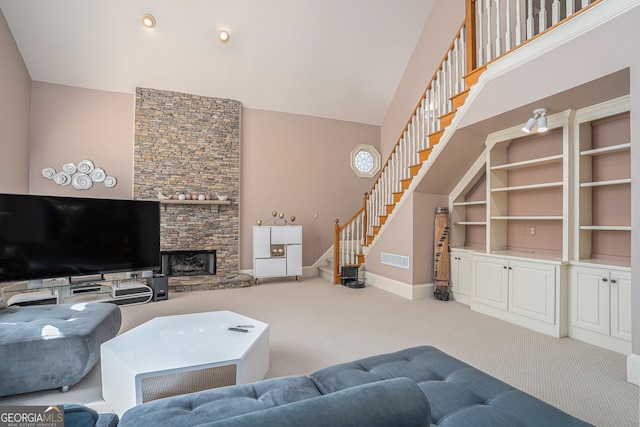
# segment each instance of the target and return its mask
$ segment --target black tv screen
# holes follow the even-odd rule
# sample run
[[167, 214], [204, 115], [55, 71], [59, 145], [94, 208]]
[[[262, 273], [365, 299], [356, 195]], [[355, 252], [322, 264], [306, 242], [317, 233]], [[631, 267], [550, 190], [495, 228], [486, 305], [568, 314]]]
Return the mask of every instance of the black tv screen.
[[122, 200], [7, 194], [0, 194], [0, 282], [91, 275], [114, 272], [150, 270], [158, 270], [160, 266], [160, 204], [156, 201]]

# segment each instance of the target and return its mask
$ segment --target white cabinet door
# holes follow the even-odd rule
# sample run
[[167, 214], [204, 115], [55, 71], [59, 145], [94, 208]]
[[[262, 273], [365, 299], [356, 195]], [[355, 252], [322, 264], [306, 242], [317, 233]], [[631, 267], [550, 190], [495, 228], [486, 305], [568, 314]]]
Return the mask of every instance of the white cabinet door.
[[570, 289], [571, 297], [571, 319], [572, 325], [606, 335], [610, 335], [610, 302], [609, 279], [609, 271], [604, 269], [577, 267], [573, 267], [571, 275], [571, 285]]
[[270, 254], [271, 236], [271, 227], [254, 226], [253, 231], [253, 258], [268, 258], [272, 255]]
[[468, 252], [455, 251], [451, 251], [451, 269], [452, 289], [454, 292], [469, 296], [471, 296], [471, 285], [472, 277], [471, 273], [472, 269], [471, 262], [471, 256]]
[[556, 318], [555, 314], [556, 298], [556, 266], [528, 262], [511, 260], [508, 264], [509, 278], [509, 311], [551, 324], [555, 324]]
[[508, 304], [507, 298], [508, 294], [508, 269], [506, 260], [487, 257], [473, 257], [473, 269], [476, 280], [473, 292], [473, 299], [478, 302], [484, 304], [507, 310]]
[[472, 274], [471, 257], [469, 253], [463, 253], [459, 256], [458, 265], [459, 291], [461, 293], [470, 296], [471, 294]]
[[302, 245], [287, 245], [287, 266], [286, 270], [287, 276], [302, 276]]
[[278, 226], [276, 227], [272, 227], [271, 236], [271, 244], [302, 244], [302, 226]]
[[611, 336], [625, 340], [630, 342], [632, 337], [631, 332], [631, 274], [626, 272], [620, 272], [612, 271], [610, 276], [611, 298]]

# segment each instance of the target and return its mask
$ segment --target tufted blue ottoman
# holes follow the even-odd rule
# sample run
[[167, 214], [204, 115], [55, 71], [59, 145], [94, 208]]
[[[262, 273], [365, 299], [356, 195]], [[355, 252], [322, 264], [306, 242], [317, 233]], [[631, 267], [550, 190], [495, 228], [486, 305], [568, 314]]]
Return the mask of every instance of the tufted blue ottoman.
[[96, 364], [100, 356], [100, 345], [105, 341], [114, 337], [118, 333], [122, 320], [119, 306], [107, 303], [80, 303], [69, 304], [11, 307], [0, 310], [0, 379], [0, 396], [31, 392], [61, 387], [65, 389], [81, 380]]
[[552, 406], [450, 356], [431, 346], [420, 346], [388, 354], [378, 355], [322, 369], [310, 375], [320, 391], [325, 394], [334, 392], [363, 384], [394, 378], [405, 377], [415, 381], [425, 394], [431, 407], [431, 424], [436, 426], [493, 427], [537, 427], [586, 426], [590, 425]]

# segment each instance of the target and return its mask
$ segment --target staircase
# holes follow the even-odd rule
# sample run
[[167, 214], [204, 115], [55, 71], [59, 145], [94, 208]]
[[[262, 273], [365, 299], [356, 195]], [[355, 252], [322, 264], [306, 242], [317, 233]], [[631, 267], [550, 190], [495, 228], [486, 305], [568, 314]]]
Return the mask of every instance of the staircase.
[[[466, 0], [466, 17], [439, 66], [428, 85], [370, 191], [364, 195], [362, 208], [340, 226], [338, 218], [334, 227], [334, 255], [325, 266], [319, 267], [319, 275], [335, 284], [340, 283], [340, 267], [348, 265], [363, 265], [367, 249], [371, 246], [401, 200], [410, 189], [412, 183], [423, 167], [429, 168], [433, 161], [429, 161], [431, 155], [438, 150], [446, 130], [450, 128], [457, 113], [468, 107], [465, 103], [469, 94], [489, 64], [509, 54], [523, 44], [560, 25], [579, 13], [604, 0]], [[455, 128], [451, 128], [447, 135], [451, 136]]]

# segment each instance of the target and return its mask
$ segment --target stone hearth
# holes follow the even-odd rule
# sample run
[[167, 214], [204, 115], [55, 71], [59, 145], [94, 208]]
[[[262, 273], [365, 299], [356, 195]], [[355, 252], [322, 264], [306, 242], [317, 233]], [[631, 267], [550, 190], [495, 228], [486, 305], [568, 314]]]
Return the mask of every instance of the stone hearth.
[[203, 276], [182, 276], [169, 278], [169, 290], [175, 292], [182, 292], [206, 290], [227, 289], [234, 288], [251, 287], [254, 283], [254, 278], [245, 274], [240, 274], [236, 275], [223, 277], [207, 275]]

